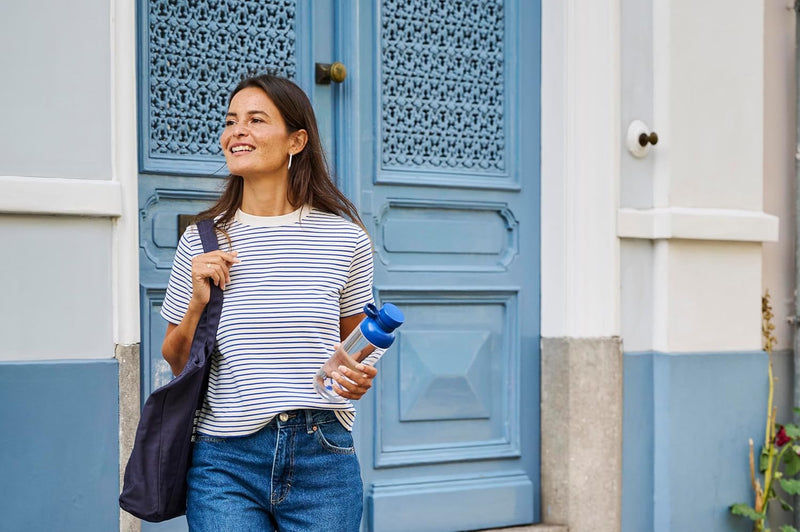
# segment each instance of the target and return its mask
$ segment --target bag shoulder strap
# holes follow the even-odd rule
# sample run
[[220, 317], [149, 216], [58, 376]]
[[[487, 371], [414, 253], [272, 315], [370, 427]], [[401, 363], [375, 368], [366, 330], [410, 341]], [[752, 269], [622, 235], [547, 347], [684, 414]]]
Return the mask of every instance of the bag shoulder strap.
[[203, 247], [203, 248], [206, 253], [219, 249], [219, 247], [213, 220], [207, 219], [199, 221], [196, 223]]
[[[203, 332], [209, 335], [215, 336], [218, 325], [222, 307], [223, 293], [219, 287], [211, 283], [211, 291], [210, 298], [205, 310], [210, 327]], [[213, 220], [205, 219], [197, 222], [196, 224], [202, 242], [203, 248], [206, 253], [219, 249], [219, 245]]]

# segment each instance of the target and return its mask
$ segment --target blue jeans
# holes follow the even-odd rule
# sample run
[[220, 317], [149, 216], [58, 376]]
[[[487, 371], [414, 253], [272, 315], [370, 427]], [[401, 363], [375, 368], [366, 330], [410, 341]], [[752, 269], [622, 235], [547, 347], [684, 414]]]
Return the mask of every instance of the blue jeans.
[[361, 518], [363, 489], [352, 437], [329, 410], [296, 410], [280, 414], [256, 434], [243, 437], [220, 438], [199, 435], [194, 445], [192, 464], [188, 475], [187, 519], [192, 532], [259, 532], [264, 531], [307, 532], [320, 531], [359, 532]]

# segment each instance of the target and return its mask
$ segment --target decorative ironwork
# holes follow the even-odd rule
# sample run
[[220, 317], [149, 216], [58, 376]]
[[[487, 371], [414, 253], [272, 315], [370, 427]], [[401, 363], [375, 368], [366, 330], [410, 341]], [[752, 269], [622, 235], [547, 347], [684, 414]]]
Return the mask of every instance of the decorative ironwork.
[[504, 43], [505, 29], [503, 0], [383, 0], [381, 15], [381, 109], [382, 167], [415, 167], [496, 172], [505, 170], [506, 147], [504, 111]]
[[295, 77], [295, 0], [150, 0], [148, 7], [148, 78], [150, 155], [171, 155], [212, 156], [221, 154], [218, 141], [230, 91], [243, 75], [268, 71], [291, 78]]

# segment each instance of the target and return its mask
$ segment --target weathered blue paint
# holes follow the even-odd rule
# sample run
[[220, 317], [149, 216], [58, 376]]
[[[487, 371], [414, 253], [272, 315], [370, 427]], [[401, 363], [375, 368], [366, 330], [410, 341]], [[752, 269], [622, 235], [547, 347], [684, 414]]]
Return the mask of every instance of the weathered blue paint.
[[700, 530], [712, 532], [749, 531], [752, 526], [747, 519], [730, 516], [728, 507], [735, 502], [752, 502], [748, 463], [748, 438], [754, 439], [757, 453], [763, 441], [767, 390], [767, 358], [763, 352], [727, 352], [723, 353], [629, 353], [625, 355], [623, 494], [623, 532], [665, 532], [681, 530]]
[[0, 498], [0, 529], [9, 531], [60, 530], [79, 530], [83, 532], [106, 532], [118, 529], [119, 515], [117, 500], [119, 491], [118, 426], [118, 363], [113, 360], [0, 363], [0, 431], [0, 476], [3, 494]]

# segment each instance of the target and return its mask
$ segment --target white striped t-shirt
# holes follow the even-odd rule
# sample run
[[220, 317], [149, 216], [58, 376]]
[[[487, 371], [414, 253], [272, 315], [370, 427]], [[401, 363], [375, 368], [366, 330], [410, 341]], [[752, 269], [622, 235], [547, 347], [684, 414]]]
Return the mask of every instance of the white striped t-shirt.
[[[336, 215], [305, 207], [287, 215], [274, 217], [256, 217], [239, 211], [228, 229], [229, 240], [218, 232], [220, 250], [237, 251], [240, 261], [230, 269], [230, 282], [226, 286], [217, 337], [218, 353], [213, 356], [207, 395], [197, 426], [200, 433], [212, 436], [244, 436], [260, 430], [278, 413], [294, 409], [332, 409], [346, 428], [352, 430], [355, 413], [352, 403], [342, 398], [332, 402], [318, 395], [313, 386], [314, 374], [333, 352], [333, 346], [339, 342], [340, 319], [361, 313], [365, 304], [372, 302], [373, 261], [370, 239], [360, 227]], [[188, 308], [192, 292], [191, 277], [191, 258], [204, 252], [196, 225], [186, 229], [178, 245], [161, 313], [170, 323], [179, 324]]]

